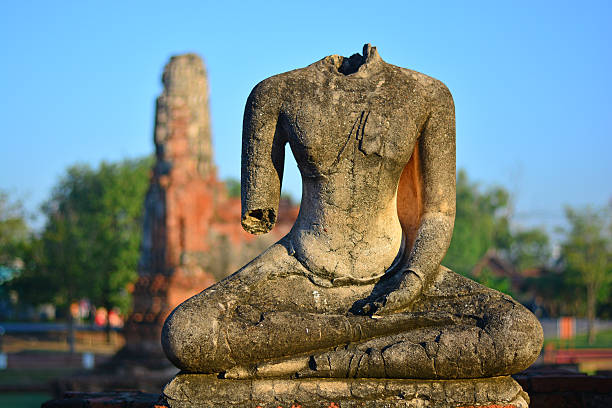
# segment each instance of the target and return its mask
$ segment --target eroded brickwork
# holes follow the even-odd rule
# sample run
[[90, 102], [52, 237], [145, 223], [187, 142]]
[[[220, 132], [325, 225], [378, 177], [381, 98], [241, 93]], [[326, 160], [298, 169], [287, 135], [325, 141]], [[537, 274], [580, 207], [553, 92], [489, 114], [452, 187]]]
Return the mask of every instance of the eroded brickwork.
[[202, 60], [193, 53], [173, 57], [165, 67], [162, 79], [164, 90], [157, 100], [154, 136], [156, 162], [152, 170], [150, 187], [145, 200], [145, 218], [138, 280], [134, 288], [134, 307], [125, 329], [127, 349], [138, 353], [161, 354], [160, 339], [161, 327], [169, 312], [180, 303], [243, 265], [276, 240], [288, 232], [299, 210], [285, 201], [281, 206], [277, 228], [267, 236], [257, 238], [243, 231], [240, 225], [240, 199], [227, 196], [224, 184], [218, 180], [213, 159], [206, 71]]

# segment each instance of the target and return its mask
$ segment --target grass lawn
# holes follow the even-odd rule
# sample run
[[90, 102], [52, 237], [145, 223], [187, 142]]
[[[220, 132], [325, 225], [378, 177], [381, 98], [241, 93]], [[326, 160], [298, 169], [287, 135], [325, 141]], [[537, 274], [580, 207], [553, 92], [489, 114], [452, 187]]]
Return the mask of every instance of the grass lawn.
[[596, 334], [595, 342], [592, 344], [588, 344], [587, 335], [585, 334], [578, 335], [572, 339], [566, 340], [562, 340], [557, 338], [545, 340], [543, 345], [553, 344], [557, 348], [612, 348], [612, 330], [607, 330], [605, 331], [601, 331]]
[[[0, 370], [0, 385], [9, 386], [7, 385], [40, 384], [46, 384], [56, 378], [69, 376], [77, 371], [73, 368], [66, 368], [58, 367], [51, 369], [12, 369]], [[0, 402], [0, 407], [10, 407], [10, 405], [4, 405]]]
[[46, 401], [53, 398], [51, 394], [41, 393], [35, 393], [0, 393], [0, 407], [23, 408], [40, 408], [41, 404]]

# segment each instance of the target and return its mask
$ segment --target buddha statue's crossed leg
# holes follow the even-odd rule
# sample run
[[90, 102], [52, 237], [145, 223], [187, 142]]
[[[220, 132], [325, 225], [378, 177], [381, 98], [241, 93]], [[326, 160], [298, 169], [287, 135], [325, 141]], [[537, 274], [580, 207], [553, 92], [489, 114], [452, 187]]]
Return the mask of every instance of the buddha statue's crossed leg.
[[424, 315], [423, 313], [391, 315], [381, 319], [354, 315], [348, 312], [356, 301], [367, 297], [373, 290], [375, 284], [338, 287], [323, 287], [316, 285], [301, 273], [301, 264], [287, 254], [287, 250], [281, 245], [275, 245], [240, 271], [181, 304], [166, 321], [162, 335], [164, 350], [171, 361], [184, 370], [194, 372], [222, 372], [237, 366], [247, 367], [262, 361], [312, 353], [319, 350], [331, 349], [339, 345], [367, 340], [376, 337], [408, 331], [415, 328], [457, 323], [457, 317], [446, 313]]
[[[316, 351], [332, 349], [339, 345], [360, 342], [377, 337], [405, 332], [424, 327], [436, 327], [459, 322], [459, 318], [444, 312], [426, 315], [419, 313], [395, 314], [378, 319], [367, 316], [344, 314], [318, 313], [296, 310], [278, 310], [260, 309], [248, 303], [248, 298], [243, 302], [231, 301], [225, 304], [205, 292], [185, 302], [169, 319], [165, 328], [170, 334], [165, 334], [165, 349], [168, 356], [177, 366], [187, 371], [217, 373], [226, 371], [234, 367], [255, 367], [255, 363], [299, 355], [306, 356]], [[347, 311], [351, 304], [346, 304]]]
[[398, 313], [376, 318], [348, 314], [354, 304], [374, 291], [374, 284], [326, 288], [315, 285], [303, 276], [286, 272], [301, 267], [281, 246], [275, 246], [234, 275], [187, 301], [174, 311], [164, 327], [164, 348], [168, 356], [178, 367], [191, 372], [226, 373], [233, 377], [256, 376], [288, 376], [293, 375], [338, 377], [461, 378], [508, 374], [526, 367], [536, 358], [541, 342], [541, 328], [533, 316], [511, 299], [448, 271], [441, 278], [414, 306], [411, 313]]
[[251, 370], [258, 377], [290, 376], [313, 377], [421, 378], [438, 379], [473, 378], [512, 374], [527, 368], [538, 356], [542, 341], [542, 329], [534, 315], [521, 305], [507, 296], [446, 270], [442, 279], [427, 292], [413, 308], [413, 313], [384, 316], [379, 320], [394, 319], [400, 315], [416, 317], [434, 322], [436, 316], [449, 316], [452, 323], [447, 324], [440, 320], [437, 325], [405, 327], [405, 330], [359, 342], [343, 344], [331, 350], [311, 354], [306, 364], [304, 357], [282, 361], [266, 362]]
[[[507, 298], [499, 297], [490, 300], [492, 307], [485, 311], [475, 324], [459, 324], [417, 328], [400, 333], [376, 338], [355, 344], [350, 344], [328, 351], [314, 354], [310, 357], [308, 368], [295, 374], [304, 377], [329, 377], [406, 378], [446, 379], [487, 377], [512, 374], [523, 370], [534, 362], [541, 347], [542, 337], [541, 328], [531, 313], [518, 304], [507, 304]], [[266, 369], [259, 369], [260, 376], [265, 376]]]

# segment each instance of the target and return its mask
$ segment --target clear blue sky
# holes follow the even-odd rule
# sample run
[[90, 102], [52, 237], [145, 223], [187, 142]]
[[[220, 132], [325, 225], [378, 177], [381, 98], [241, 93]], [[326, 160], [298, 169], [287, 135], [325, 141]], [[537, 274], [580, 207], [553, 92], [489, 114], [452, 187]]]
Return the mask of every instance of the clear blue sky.
[[[405, 0], [396, 2], [350, 1], [266, 1], [252, 2], [208, 1], [4, 2], [0, 5], [0, 138], [0, 187], [26, 200], [29, 210], [36, 210], [66, 167], [77, 162], [96, 163], [152, 153], [154, 100], [161, 90], [160, 75], [164, 64], [173, 53], [195, 52], [203, 56], [208, 67], [216, 160], [220, 177], [239, 177], [242, 114], [246, 97], [255, 84], [270, 75], [302, 67], [330, 54], [350, 55], [361, 50], [363, 43], [373, 43], [387, 62], [431, 75], [445, 82], [453, 93], [456, 105], [458, 166], [466, 169], [470, 177], [486, 185], [501, 184], [514, 193], [518, 224], [561, 224], [564, 204], [605, 206], [612, 196], [612, 85], [612, 1], [546, 1], [414, 2]], [[284, 188], [298, 197], [300, 193], [299, 175], [289, 162]]]

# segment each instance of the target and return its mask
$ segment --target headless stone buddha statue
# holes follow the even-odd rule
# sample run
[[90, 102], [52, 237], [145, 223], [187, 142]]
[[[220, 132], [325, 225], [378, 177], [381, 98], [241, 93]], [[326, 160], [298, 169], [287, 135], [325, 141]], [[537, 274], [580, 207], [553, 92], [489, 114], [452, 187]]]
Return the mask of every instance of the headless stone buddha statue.
[[455, 124], [453, 98], [444, 84], [425, 75], [384, 62], [373, 46], [365, 45], [363, 53], [348, 58], [331, 55], [307, 67], [268, 78], [255, 87], [247, 100], [244, 117], [242, 159], [242, 226], [253, 234], [267, 233], [275, 224], [282, 180], [285, 146], [288, 142], [300, 170], [303, 185], [302, 200], [296, 223], [286, 236], [240, 270], [178, 306], [167, 319], [162, 334], [163, 347], [170, 361], [186, 372], [215, 373], [224, 378], [274, 378], [291, 377], [463, 379], [507, 375], [526, 369], [538, 356], [542, 342], [542, 329], [535, 316], [511, 298], [459, 275], [440, 265], [452, 237], [455, 209]]

